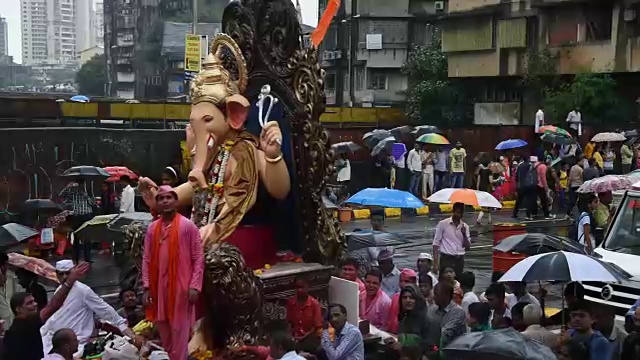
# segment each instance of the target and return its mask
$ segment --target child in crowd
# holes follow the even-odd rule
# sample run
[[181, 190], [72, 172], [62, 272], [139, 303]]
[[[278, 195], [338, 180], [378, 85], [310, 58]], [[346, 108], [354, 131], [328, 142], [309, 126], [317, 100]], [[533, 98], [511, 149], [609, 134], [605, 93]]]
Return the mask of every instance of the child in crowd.
[[560, 170], [559, 177], [559, 208], [564, 209], [566, 205], [566, 198], [568, 191], [568, 177], [569, 165], [563, 162]]
[[443, 281], [447, 282], [453, 286], [454, 290], [454, 294], [453, 298], [454, 302], [459, 305], [462, 303], [463, 293], [462, 289], [459, 282], [455, 280], [456, 276], [455, 270], [449, 267], [445, 267], [440, 275], [439, 281]]
[[418, 279], [419, 285], [420, 290], [428, 305], [433, 305], [434, 301], [433, 296], [433, 278], [428, 274], [420, 274]]

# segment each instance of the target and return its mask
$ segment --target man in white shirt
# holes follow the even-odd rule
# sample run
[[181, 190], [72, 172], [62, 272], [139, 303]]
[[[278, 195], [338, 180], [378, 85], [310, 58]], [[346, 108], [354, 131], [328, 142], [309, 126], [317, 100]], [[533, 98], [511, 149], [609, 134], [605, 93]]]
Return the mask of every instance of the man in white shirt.
[[464, 271], [458, 278], [459, 283], [464, 295], [461, 304], [462, 307], [468, 315], [468, 309], [470, 304], [480, 301], [477, 295], [473, 291], [475, 284], [475, 277], [474, 273], [468, 271]]
[[[42, 338], [44, 354], [48, 354], [52, 348], [52, 337], [59, 329], [69, 328], [77, 335], [79, 344], [79, 352], [82, 353], [85, 344], [90, 338], [94, 332], [95, 318], [108, 323], [116, 327], [126, 336], [135, 339], [135, 335], [128, 327], [127, 321], [118, 315], [116, 311], [94, 292], [91, 288], [79, 281], [76, 281], [71, 288], [63, 304], [45, 323], [40, 330]], [[61, 286], [65, 286], [67, 277], [74, 266], [72, 260], [61, 260], [56, 263], [56, 273]]]
[[420, 151], [420, 143], [416, 142], [413, 149], [408, 153], [407, 158], [407, 166], [410, 171], [411, 175], [409, 190], [413, 195], [419, 196], [419, 190], [420, 180], [422, 176], [422, 161]]
[[566, 121], [570, 129], [574, 129], [578, 136], [582, 136], [582, 129], [581, 124], [582, 126], [581, 114], [578, 107], [576, 106], [570, 113], [569, 111]]
[[342, 185], [346, 186], [350, 180], [351, 176], [351, 169], [350, 162], [346, 154], [342, 153], [340, 157], [336, 162], [336, 167], [338, 171], [337, 176], [337, 182]]
[[131, 184], [131, 179], [125, 175], [120, 178], [121, 183], [124, 187], [121, 194], [120, 211], [122, 213], [131, 212], [135, 212], [135, 206], [134, 208], [135, 200], [135, 192]]
[[435, 153], [423, 150], [421, 151], [422, 169], [423, 167], [422, 176], [422, 199], [426, 201], [426, 200], [430, 194], [433, 194], [434, 190], [434, 165]]
[[545, 123], [544, 118], [544, 114], [543, 109], [541, 106], [536, 113], [535, 116], [535, 130], [534, 130], [536, 134], [539, 132], [540, 127], [544, 126]]

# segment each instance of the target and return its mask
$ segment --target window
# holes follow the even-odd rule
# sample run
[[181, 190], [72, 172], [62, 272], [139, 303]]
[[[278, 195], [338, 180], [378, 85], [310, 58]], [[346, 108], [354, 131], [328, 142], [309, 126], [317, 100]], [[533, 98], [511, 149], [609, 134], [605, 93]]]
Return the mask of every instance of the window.
[[325, 87], [326, 89], [335, 90], [336, 86], [336, 74], [334, 73], [327, 73], [325, 76]]
[[369, 77], [369, 81], [368, 88], [374, 90], [386, 90], [387, 88], [387, 77], [385, 73], [380, 71], [372, 70], [371, 72], [371, 76]]
[[585, 22], [586, 30], [585, 39], [587, 42], [598, 41], [604, 41], [611, 40], [612, 28], [612, 24], [613, 4], [599, 3], [597, 4], [590, 4], [585, 9]]

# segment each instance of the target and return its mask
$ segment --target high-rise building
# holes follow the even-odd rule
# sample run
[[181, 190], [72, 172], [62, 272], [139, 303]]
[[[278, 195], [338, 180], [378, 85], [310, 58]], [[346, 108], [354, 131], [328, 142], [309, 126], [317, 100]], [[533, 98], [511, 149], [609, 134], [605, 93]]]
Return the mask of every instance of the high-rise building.
[[104, 46], [104, 8], [102, 0], [95, 3], [93, 20], [94, 38], [94, 45], [99, 46]]
[[76, 54], [95, 45], [95, 40], [93, 22], [94, 13], [93, 8], [93, 0], [75, 0], [75, 15], [76, 37]]
[[27, 65], [40, 64], [65, 64], [76, 62], [76, 32], [77, 34], [74, 0], [21, 0], [22, 49], [23, 63]]
[[0, 16], [0, 56], [3, 55], [8, 55], [8, 28], [6, 18]]

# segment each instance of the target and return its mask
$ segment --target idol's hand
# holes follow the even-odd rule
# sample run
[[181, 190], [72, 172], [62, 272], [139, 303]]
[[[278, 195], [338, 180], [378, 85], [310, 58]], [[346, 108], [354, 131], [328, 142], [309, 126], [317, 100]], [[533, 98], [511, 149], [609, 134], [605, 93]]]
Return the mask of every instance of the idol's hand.
[[215, 224], [208, 224], [199, 229], [200, 234], [201, 238], [201, 241], [205, 244], [207, 243], [215, 231]]
[[260, 137], [260, 148], [264, 153], [267, 158], [271, 159], [275, 159], [281, 155], [282, 135], [278, 122], [274, 121], [267, 122], [262, 130]]

